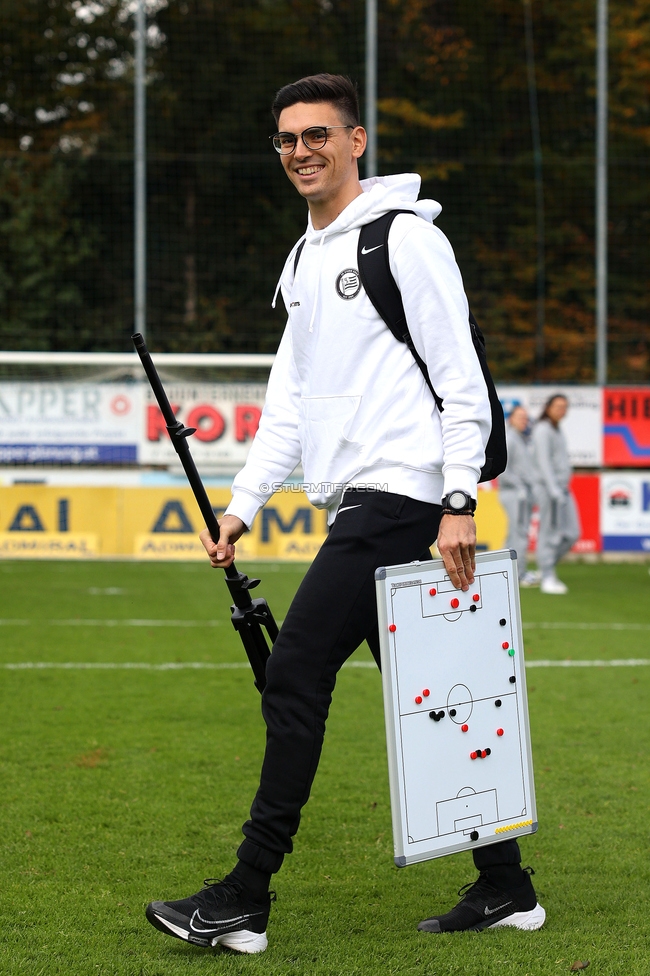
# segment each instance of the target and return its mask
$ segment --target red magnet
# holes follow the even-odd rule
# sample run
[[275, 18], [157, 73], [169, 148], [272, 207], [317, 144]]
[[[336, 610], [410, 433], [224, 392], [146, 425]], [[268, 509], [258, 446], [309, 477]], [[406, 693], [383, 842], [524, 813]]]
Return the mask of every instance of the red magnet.
[[419, 705], [420, 704], [422, 703], [422, 697], [419, 695], [415, 697], [415, 703]]
[[502, 728], [498, 728], [495, 733], [499, 736], [503, 736], [504, 735], [504, 731]]
[[487, 752], [486, 750], [482, 750], [480, 754], [482, 759], [487, 757]]
[[509, 648], [509, 642], [505, 641], [502, 643], [502, 647], [505, 651], [506, 650]]
[[429, 594], [434, 597], [437, 593], [437, 591], [435, 587], [434, 587], [429, 590]]
[[463, 724], [461, 727], [461, 731], [466, 732], [468, 731], [468, 726], [467, 724]]
[[478, 755], [476, 751], [474, 751], [470, 753], [470, 759], [474, 760], [476, 759]]
[[459, 601], [457, 598], [453, 598], [450, 602], [452, 608], [456, 609], [459, 605]]
[[394, 624], [390, 624], [388, 628], [391, 633], [396, 631], [396, 625]]
[[422, 693], [423, 697], [429, 697], [430, 694], [430, 690], [426, 688], [425, 688]]
[[474, 593], [472, 598], [474, 602], [478, 602], [480, 600], [480, 596], [478, 593]]

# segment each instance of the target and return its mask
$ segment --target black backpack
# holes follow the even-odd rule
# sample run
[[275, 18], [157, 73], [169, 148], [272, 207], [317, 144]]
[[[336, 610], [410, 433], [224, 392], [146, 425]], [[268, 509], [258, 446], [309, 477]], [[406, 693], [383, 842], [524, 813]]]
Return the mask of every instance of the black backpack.
[[[359, 236], [357, 255], [359, 275], [363, 286], [371, 302], [397, 340], [407, 345], [422, 373], [440, 412], [444, 410], [443, 401], [437, 394], [431, 382], [426, 364], [415, 348], [409, 330], [399, 289], [390, 270], [388, 250], [388, 235], [394, 219], [400, 213], [414, 213], [407, 210], [392, 210], [362, 227]], [[491, 410], [491, 430], [486, 449], [486, 458], [479, 477], [479, 483], [494, 479], [505, 470], [507, 459], [506, 439], [504, 413], [488, 367], [484, 337], [473, 315], [470, 310], [469, 324], [473, 345], [479, 361], [488, 392]], [[294, 267], [295, 274], [305, 241], [303, 240], [296, 253]]]

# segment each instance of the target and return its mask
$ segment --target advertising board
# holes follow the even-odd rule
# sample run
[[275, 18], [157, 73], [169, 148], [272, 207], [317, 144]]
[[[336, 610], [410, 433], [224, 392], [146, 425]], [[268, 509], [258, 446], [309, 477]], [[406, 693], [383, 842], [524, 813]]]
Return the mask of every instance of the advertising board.
[[547, 400], [555, 393], [568, 397], [569, 411], [560, 426], [567, 440], [571, 464], [577, 468], [601, 467], [603, 460], [602, 435], [602, 390], [596, 386], [530, 386], [498, 385], [497, 390], [507, 416], [515, 405], [520, 404], [524, 406], [530, 415], [531, 421], [535, 421], [541, 413]]
[[[219, 383], [168, 383], [165, 388], [175, 414], [186, 426], [197, 428], [191, 440], [192, 453], [198, 465], [218, 465], [235, 473], [245, 462], [249, 448], [258, 426], [266, 391], [266, 383], [231, 384]], [[176, 454], [166, 431], [164, 420], [151, 390], [147, 387], [144, 391], [140, 463], [147, 465], [166, 465], [176, 463]]]
[[650, 467], [650, 388], [617, 388], [609, 387], [604, 390], [602, 423], [604, 446], [604, 465], [614, 467]]
[[142, 415], [142, 385], [125, 383], [55, 382], [12, 382], [0, 382], [0, 464], [84, 464], [137, 463], [141, 437]]
[[650, 552], [650, 471], [644, 474], [631, 471], [609, 473], [601, 475], [601, 528], [603, 539], [603, 550], [608, 551], [629, 551]]

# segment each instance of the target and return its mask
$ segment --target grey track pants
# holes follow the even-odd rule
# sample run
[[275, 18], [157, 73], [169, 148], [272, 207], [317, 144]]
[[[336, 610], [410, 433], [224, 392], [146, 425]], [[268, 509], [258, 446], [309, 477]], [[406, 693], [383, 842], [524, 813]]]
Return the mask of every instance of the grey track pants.
[[508, 517], [508, 525], [507, 548], [516, 550], [518, 560], [518, 572], [519, 580], [523, 577], [526, 571], [526, 557], [528, 545], [528, 534], [532, 508], [532, 504], [528, 498], [522, 498], [517, 490], [504, 488], [499, 490], [499, 497]]
[[574, 498], [570, 493], [565, 494], [560, 501], [554, 500], [544, 486], [536, 485], [535, 490], [540, 520], [537, 553], [538, 565], [543, 575], [551, 573], [558, 562], [571, 548], [580, 536], [580, 526], [578, 513]]

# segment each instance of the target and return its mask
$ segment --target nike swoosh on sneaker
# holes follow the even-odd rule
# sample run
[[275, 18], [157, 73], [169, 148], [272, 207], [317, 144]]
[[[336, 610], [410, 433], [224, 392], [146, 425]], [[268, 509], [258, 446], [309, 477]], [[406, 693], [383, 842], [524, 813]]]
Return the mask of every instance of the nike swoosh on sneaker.
[[383, 244], [381, 244], [368, 249], [365, 245], [361, 250], [361, 254], [364, 255], [368, 254], [377, 249], [383, 246]]
[[512, 904], [510, 900], [509, 902], [502, 904], [502, 905], [490, 910], [486, 905], [484, 909], [484, 913], [487, 917], [493, 914]]
[[[238, 925], [249, 920], [253, 916], [249, 914], [237, 916], [229, 919], [219, 920], [210, 919], [205, 921], [200, 915], [199, 910], [196, 910], [190, 920], [189, 926], [190, 930], [198, 933], [207, 935], [219, 932], [234, 925]], [[194, 925], [196, 919], [201, 925], [201, 927]]]

